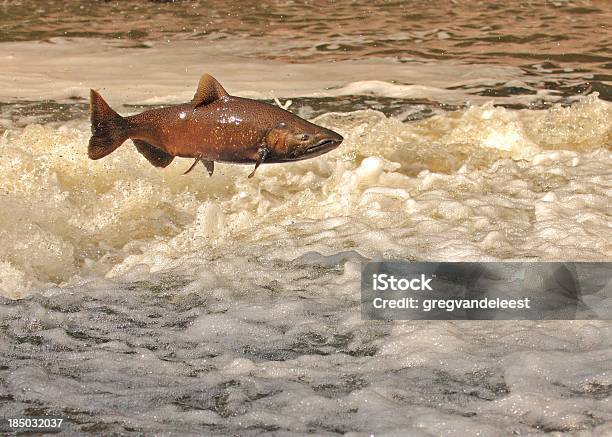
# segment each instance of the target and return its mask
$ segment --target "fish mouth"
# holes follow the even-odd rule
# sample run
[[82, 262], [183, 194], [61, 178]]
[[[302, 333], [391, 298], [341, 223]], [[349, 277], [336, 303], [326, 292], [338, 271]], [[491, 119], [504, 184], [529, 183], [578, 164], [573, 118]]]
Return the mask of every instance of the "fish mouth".
[[273, 158], [270, 160], [265, 161], [267, 162], [290, 162], [303, 160], [316, 157], [329, 152], [338, 147], [343, 142], [344, 138], [338, 134], [334, 133], [333, 137], [325, 137], [303, 150], [295, 153], [290, 156], [279, 158]]
[[343, 139], [333, 139], [327, 138], [329, 139], [324, 139], [311, 146], [306, 149], [305, 154], [309, 155], [315, 153], [330, 151], [340, 145]]

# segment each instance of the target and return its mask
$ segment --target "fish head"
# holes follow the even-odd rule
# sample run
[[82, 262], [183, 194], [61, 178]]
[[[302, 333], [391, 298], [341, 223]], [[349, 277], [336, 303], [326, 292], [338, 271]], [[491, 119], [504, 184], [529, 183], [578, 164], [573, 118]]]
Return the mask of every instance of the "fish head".
[[298, 120], [289, 122], [281, 122], [273, 128], [268, 131], [265, 142], [270, 154], [270, 160], [280, 162], [296, 161], [315, 157], [331, 151], [340, 145], [344, 138], [339, 134], [329, 129], [314, 124], [298, 118]]

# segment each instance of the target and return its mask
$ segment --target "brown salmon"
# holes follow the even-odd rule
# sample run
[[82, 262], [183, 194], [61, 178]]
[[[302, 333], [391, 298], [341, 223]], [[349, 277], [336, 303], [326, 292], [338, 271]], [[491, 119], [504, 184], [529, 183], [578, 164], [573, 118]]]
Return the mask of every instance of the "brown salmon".
[[202, 162], [212, 177], [215, 162], [255, 164], [255, 168], [249, 177], [253, 176], [260, 164], [291, 162], [315, 157], [333, 150], [341, 144], [343, 137], [334, 131], [311, 123], [282, 108], [254, 100], [232, 96], [210, 75], [206, 74], [201, 77], [195, 96], [190, 103], [150, 110], [132, 116], [122, 117], [113, 110], [96, 91], [90, 90], [92, 134], [88, 149], [89, 158], [96, 160], [107, 156], [130, 138], [139, 152], [155, 167], [167, 167], [175, 157], [196, 158], [185, 174], [192, 170], [198, 162]]

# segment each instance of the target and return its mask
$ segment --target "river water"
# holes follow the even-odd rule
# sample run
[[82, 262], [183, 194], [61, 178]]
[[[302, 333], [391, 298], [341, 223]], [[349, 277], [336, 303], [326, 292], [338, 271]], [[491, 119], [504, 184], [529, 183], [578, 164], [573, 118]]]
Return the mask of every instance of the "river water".
[[[148, 2], [14, 1], [0, 1], [0, 292], [0, 411], [4, 417], [53, 414], [68, 418], [66, 434], [230, 434], [469, 435], [541, 434], [602, 435], [612, 432], [612, 324], [606, 321], [382, 322], [360, 320], [360, 263], [372, 259], [463, 261], [525, 260], [610, 261], [612, 257], [612, 93], [611, 4], [606, 1], [488, 1], [338, 2], [248, 1], [232, 7], [221, 1]], [[106, 159], [87, 160], [89, 88], [96, 88], [121, 115], [188, 100], [202, 72], [212, 73], [230, 93], [275, 103], [342, 134], [346, 141], [332, 153], [299, 163], [262, 166], [251, 180], [246, 166], [219, 164], [212, 178], [201, 168], [182, 176], [191, 163], [178, 159], [164, 171], [150, 166], [128, 142]]]

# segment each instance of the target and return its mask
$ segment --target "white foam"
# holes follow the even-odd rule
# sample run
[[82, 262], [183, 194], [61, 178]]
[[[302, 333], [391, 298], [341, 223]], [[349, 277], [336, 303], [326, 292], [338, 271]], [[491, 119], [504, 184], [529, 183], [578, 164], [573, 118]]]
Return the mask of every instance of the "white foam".
[[[46, 283], [62, 283], [91, 275], [122, 276], [136, 267], [160, 272], [184, 264], [197, 263], [220, 251], [231, 253], [233, 245], [250, 244], [266, 258], [293, 259], [310, 250], [331, 254], [350, 242], [363, 256], [376, 257], [391, 253], [403, 257], [433, 259], [507, 259], [527, 255], [547, 259], [606, 259], [610, 254], [608, 221], [610, 184], [607, 168], [611, 105], [592, 96], [568, 108], [556, 108], [546, 111], [513, 111], [486, 104], [412, 123], [402, 123], [373, 111], [323, 115], [316, 121], [340, 132], [347, 138], [339, 149], [319, 158], [292, 164], [263, 166], [253, 179], [244, 178], [249, 169], [243, 166], [219, 165], [212, 179], [200, 172], [181, 176], [188, 163], [178, 159], [164, 171], [148, 165], [129, 142], [103, 161], [88, 161], [85, 151], [90, 128], [86, 122], [54, 128], [36, 125], [5, 134], [0, 143], [3, 176], [0, 187], [4, 192], [1, 219], [4, 244], [0, 254], [3, 272], [2, 294], [17, 298]], [[541, 131], [542, 119], [553, 125], [559, 116], [559, 128]], [[576, 136], [574, 131], [589, 132], [588, 136]]]

